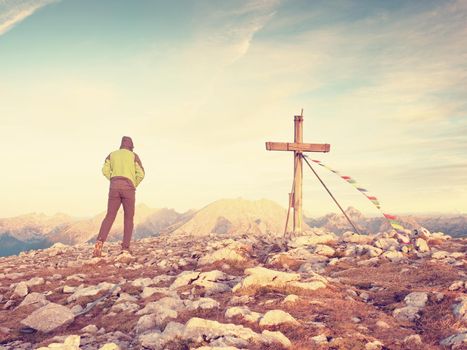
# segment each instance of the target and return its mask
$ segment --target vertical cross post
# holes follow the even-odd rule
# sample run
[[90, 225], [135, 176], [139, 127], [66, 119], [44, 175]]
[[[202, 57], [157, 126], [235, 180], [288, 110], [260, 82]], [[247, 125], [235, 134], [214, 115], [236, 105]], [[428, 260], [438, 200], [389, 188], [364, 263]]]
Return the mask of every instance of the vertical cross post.
[[[293, 206], [294, 210], [293, 223], [293, 229], [294, 233], [298, 233], [302, 231], [302, 188], [303, 168], [303, 164], [302, 153], [299, 149], [294, 152], [294, 191]], [[300, 144], [303, 143], [303, 116], [294, 116], [294, 143]]]
[[[294, 116], [294, 143], [276, 142], [266, 142], [266, 149], [272, 151], [294, 151], [294, 175], [293, 192], [289, 196], [289, 210], [292, 206], [294, 210], [293, 227], [293, 233], [300, 233], [303, 227], [302, 204], [302, 190], [303, 168], [303, 163], [302, 152], [330, 152], [330, 144], [317, 144], [303, 143], [303, 110], [301, 116]], [[287, 213], [286, 230], [289, 215]]]

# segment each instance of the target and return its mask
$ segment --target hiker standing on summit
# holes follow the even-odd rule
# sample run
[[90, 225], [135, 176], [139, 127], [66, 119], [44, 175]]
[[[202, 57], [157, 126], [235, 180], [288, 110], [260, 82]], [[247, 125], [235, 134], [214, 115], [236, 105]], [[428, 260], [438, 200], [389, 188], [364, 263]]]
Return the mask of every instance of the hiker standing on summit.
[[135, 208], [135, 194], [136, 188], [144, 178], [145, 174], [141, 161], [137, 154], [133, 152], [133, 143], [131, 137], [125, 136], [122, 139], [120, 148], [107, 156], [102, 171], [104, 175], [110, 182], [107, 213], [101, 225], [93, 253], [93, 257], [100, 257], [102, 252], [103, 245], [106, 240], [121, 204], [123, 204], [124, 216], [124, 231], [122, 245], [122, 252], [126, 251], [131, 253], [130, 249], [130, 245], [133, 229], [133, 220]]

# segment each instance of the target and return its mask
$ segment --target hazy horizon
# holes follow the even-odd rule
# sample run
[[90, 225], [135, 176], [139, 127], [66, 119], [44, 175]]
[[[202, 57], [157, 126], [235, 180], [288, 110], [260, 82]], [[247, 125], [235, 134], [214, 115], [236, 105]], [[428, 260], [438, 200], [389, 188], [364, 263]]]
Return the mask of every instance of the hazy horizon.
[[[136, 193], [137, 202], [186, 210], [201, 207], [220, 198], [269, 198], [286, 208], [292, 182], [293, 162], [291, 152], [267, 152], [265, 141], [293, 142], [293, 117], [304, 107], [304, 142], [331, 144], [331, 153], [309, 155], [350, 176], [380, 200], [384, 212], [467, 212], [467, 92], [465, 60], [467, 53], [467, 1], [380, 1], [235, 0], [227, 2], [204, 1], [148, 1], [0, 0], [0, 114], [2, 170], [0, 217], [11, 217], [34, 211], [71, 213], [83, 217], [106, 211], [108, 183], [100, 171], [106, 155], [117, 148], [123, 135], [131, 136], [147, 173]], [[360, 193], [326, 169], [315, 167], [344, 207], [352, 206], [373, 216], [379, 212]], [[304, 169], [304, 212], [316, 217], [336, 209], [309, 169]]]
[[[6, 219], [26, 215], [44, 215], [48, 217], [51, 217], [55, 215], [66, 215], [76, 219], [88, 219], [100, 214], [105, 214], [105, 207], [103, 210], [89, 215], [74, 215], [73, 213], [60, 211], [61, 212], [52, 212], [36, 211], [21, 213], [21, 214], [8, 217], [0, 217], [0, 219]], [[207, 203], [199, 207], [180, 210], [177, 208], [165, 206], [154, 206], [147, 203], [137, 202], [136, 205], [136, 210], [141, 206], [145, 206], [152, 210], [166, 209], [173, 210], [179, 213], [184, 213], [192, 210], [197, 211], [202, 209], [214, 202]], [[458, 215], [462, 216], [467, 215], [467, 212], [392, 212], [391, 214], [400, 216], [417, 215], [421, 216], [428, 215], [439, 215], [443, 216]], [[334, 213], [341, 214], [341, 210], [337, 209], [317, 214], [311, 214], [306, 211], [302, 214], [309, 218], [315, 218]], [[364, 215], [370, 217], [377, 217], [382, 216], [382, 212], [366, 211], [362, 211], [352, 206], [344, 207], [345, 210], [351, 207], [357, 209]], [[266, 198], [251, 199], [243, 198], [222, 198], [217, 200], [244, 199], [253, 201], [260, 200], [271, 200]], [[285, 209], [287, 207], [280, 205]], [[281, 204], [276, 202], [277, 204]]]

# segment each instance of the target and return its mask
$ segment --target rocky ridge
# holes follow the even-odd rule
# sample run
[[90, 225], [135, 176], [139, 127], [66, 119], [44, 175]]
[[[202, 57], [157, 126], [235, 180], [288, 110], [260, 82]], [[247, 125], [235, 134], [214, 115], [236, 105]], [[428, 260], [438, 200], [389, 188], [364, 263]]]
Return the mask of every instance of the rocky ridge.
[[[204, 235], [208, 233], [226, 234], [230, 235], [239, 232], [250, 234], [277, 234], [283, 230], [283, 219], [286, 214], [286, 210], [276, 203], [269, 200], [247, 200], [240, 198], [218, 200], [197, 211], [191, 210], [184, 213], [179, 213], [173, 209], [164, 208], [160, 209], [153, 209], [141, 203], [137, 206], [134, 219], [135, 224], [134, 233], [134, 238], [139, 239], [166, 233], [197, 235]], [[24, 250], [46, 248], [58, 242], [71, 245], [94, 241], [106, 212], [103, 212], [90, 218], [77, 219], [61, 214], [50, 216], [34, 213], [11, 218], [0, 219], [0, 256], [14, 255]], [[108, 237], [108, 241], [118, 241], [123, 231], [123, 211], [120, 209]]]
[[415, 237], [410, 233], [385, 232], [367, 236], [348, 232], [340, 236], [322, 229], [313, 229], [300, 236], [286, 237], [262, 235], [238, 235], [227, 238], [221, 235], [162, 235], [133, 242], [133, 254], [119, 254], [119, 243], [106, 243], [103, 258], [91, 258], [91, 244], [72, 245], [56, 244], [48, 249], [25, 252], [13, 257], [0, 258], [0, 349], [8, 350], [19, 349], [100, 349], [199, 349], [366, 349], [463, 349], [467, 343], [467, 307], [466, 240], [423, 230]]
[[[136, 207], [134, 238], [139, 239], [166, 233], [200, 236], [210, 233], [224, 234], [230, 236], [238, 233], [251, 234], [282, 235], [286, 209], [271, 200], [249, 200], [237, 198], [217, 200], [198, 210], [192, 210], [182, 213], [167, 208], [153, 209], [141, 203]], [[78, 244], [93, 241], [96, 237], [105, 212], [89, 218], [74, 218], [64, 214], [50, 216], [34, 213], [10, 218], [0, 219], [0, 256], [14, 255], [26, 250], [47, 248], [58, 242], [66, 244]], [[455, 216], [402, 216], [398, 218], [407, 229], [415, 229], [423, 225], [433, 231], [443, 230], [453, 236], [462, 237], [467, 236], [467, 215]], [[345, 211], [362, 234], [386, 231], [390, 229], [389, 223], [383, 216], [375, 217], [366, 217], [355, 208], [349, 207]], [[319, 218], [305, 218], [304, 229], [319, 227], [340, 235], [349, 229], [349, 223], [342, 214], [332, 213]], [[122, 209], [120, 210], [108, 237], [108, 241], [118, 241], [122, 235], [123, 227]]]
[[[416, 229], [421, 226], [426, 228], [433, 232], [442, 231], [453, 237], [463, 237], [467, 236], [467, 214], [401, 214], [397, 214], [397, 220], [401, 222], [404, 227], [408, 229]], [[374, 217], [368, 217], [364, 215], [356, 209], [352, 207], [348, 207], [345, 211], [347, 215], [357, 227], [361, 233], [366, 234], [376, 232], [386, 231], [391, 228], [389, 222], [381, 215]], [[349, 229], [349, 225], [347, 220], [341, 213], [331, 213], [320, 217], [314, 218], [306, 218], [305, 220], [310, 227], [321, 227], [337, 234], [341, 234]]]

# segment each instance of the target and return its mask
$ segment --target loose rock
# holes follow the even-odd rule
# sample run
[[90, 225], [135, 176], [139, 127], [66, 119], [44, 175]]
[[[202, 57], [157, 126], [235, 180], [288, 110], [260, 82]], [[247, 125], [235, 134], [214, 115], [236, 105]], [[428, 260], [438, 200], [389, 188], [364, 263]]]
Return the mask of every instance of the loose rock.
[[282, 324], [286, 324], [286, 323], [294, 325], [299, 325], [299, 322], [292, 316], [288, 313], [284, 311], [280, 310], [271, 310], [267, 312], [266, 312], [262, 318], [260, 319], [259, 324], [261, 326], [273, 326]]
[[45, 333], [51, 332], [60, 327], [70, 323], [73, 321], [75, 316], [71, 310], [64, 306], [58, 304], [52, 303], [48, 303], [48, 304], [35, 311], [26, 318], [20, 322], [21, 323], [32, 328]]
[[26, 282], [22, 282], [18, 283], [14, 290], [13, 295], [17, 297], [21, 298], [25, 297], [28, 293], [28, 287]]

